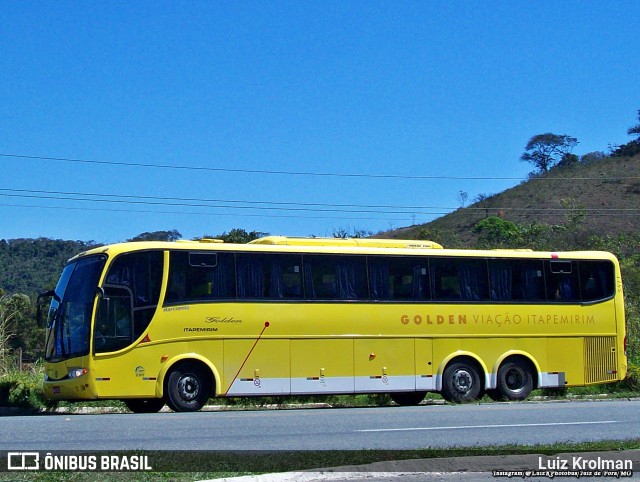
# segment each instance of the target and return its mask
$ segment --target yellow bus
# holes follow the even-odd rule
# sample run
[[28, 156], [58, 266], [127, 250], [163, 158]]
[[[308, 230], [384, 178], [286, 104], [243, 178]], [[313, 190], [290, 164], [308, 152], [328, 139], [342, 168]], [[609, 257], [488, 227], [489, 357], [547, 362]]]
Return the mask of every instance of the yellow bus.
[[623, 380], [627, 367], [622, 279], [616, 257], [606, 252], [536, 252], [525, 250], [450, 250], [428, 241], [400, 240], [293, 238], [271, 236], [244, 245], [223, 243], [216, 240], [124, 243], [101, 247], [77, 255], [66, 265], [55, 290], [40, 295], [52, 297], [47, 319], [44, 391], [49, 398], [61, 400], [122, 399], [133, 412], [156, 412], [166, 404], [174, 411], [198, 411], [210, 397], [321, 394], [388, 393], [400, 405], [419, 404], [427, 392], [439, 392], [448, 402], [469, 402], [487, 394], [495, 400], [524, 400], [534, 388], [579, 386]]

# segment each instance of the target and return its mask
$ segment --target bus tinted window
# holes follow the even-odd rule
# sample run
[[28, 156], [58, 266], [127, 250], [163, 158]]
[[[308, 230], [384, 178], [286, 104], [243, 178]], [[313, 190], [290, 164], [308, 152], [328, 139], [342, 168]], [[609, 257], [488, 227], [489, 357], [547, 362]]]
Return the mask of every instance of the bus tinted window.
[[304, 276], [305, 296], [310, 299], [332, 299], [345, 300], [368, 299], [366, 276], [366, 260], [364, 256], [356, 256], [306, 255], [304, 259]]
[[[501, 302], [573, 302], [602, 300], [614, 295], [614, 265], [607, 261], [540, 260], [507, 258], [500, 259], [382, 256], [363, 256], [312, 254], [307, 255], [266, 253], [185, 252], [171, 252], [166, 302], [173, 303], [234, 298], [272, 300], [390, 300], [406, 301], [417, 300], [479, 302], [493, 301]], [[162, 263], [159, 259], [149, 264], [157, 267], [155, 274], [138, 275], [139, 279], [148, 278], [147, 289], [135, 288], [134, 305], [139, 306], [145, 299], [157, 304]], [[117, 284], [126, 285], [136, 278], [135, 272], [143, 269], [144, 262], [125, 267], [115, 262], [108, 278], [119, 277]], [[137, 314], [142, 327], [150, 321], [151, 311]]]
[[145, 252], [137, 252], [120, 256], [116, 258], [109, 270], [105, 282], [106, 285], [127, 286], [134, 294], [133, 304], [134, 308], [157, 305], [159, 297], [162, 279], [163, 259], [163, 253], [160, 251], [149, 251]]
[[296, 299], [302, 298], [302, 261], [300, 255], [279, 255], [273, 254], [239, 253], [236, 257], [238, 298], [245, 298]]
[[545, 261], [546, 269], [546, 278], [547, 300], [552, 301], [565, 302], [580, 301], [580, 295], [577, 262], [573, 261], [559, 260]]
[[384, 257], [369, 257], [369, 283], [371, 300], [421, 300], [430, 299], [430, 292], [428, 270], [428, 260], [424, 258]]
[[541, 260], [497, 259], [493, 259], [489, 261], [489, 274], [491, 290], [491, 299], [494, 301], [545, 301], [546, 299], [543, 265]]
[[236, 294], [234, 262], [234, 254], [226, 253], [207, 253], [206, 257], [202, 257], [202, 253], [192, 253], [180, 251], [175, 251], [170, 253], [169, 280], [166, 297], [166, 303], [178, 303], [192, 301], [235, 298]]
[[594, 301], [608, 298], [614, 296], [614, 264], [608, 261], [579, 261], [581, 296], [583, 302]]
[[147, 251], [127, 254], [117, 257], [109, 269], [103, 286], [104, 296], [99, 303], [98, 318], [94, 335], [94, 346], [97, 353], [119, 350], [129, 345], [144, 333], [151, 321], [157, 306], [161, 289], [163, 265], [163, 253], [159, 251]]
[[190, 252], [189, 255], [189, 262], [190, 266], [199, 267], [209, 267], [213, 268], [217, 266], [217, 253], [198, 253]]
[[487, 265], [486, 260], [472, 259], [437, 258], [430, 260], [433, 292], [433, 299], [439, 301], [457, 300], [470, 301], [483, 301], [489, 299]]

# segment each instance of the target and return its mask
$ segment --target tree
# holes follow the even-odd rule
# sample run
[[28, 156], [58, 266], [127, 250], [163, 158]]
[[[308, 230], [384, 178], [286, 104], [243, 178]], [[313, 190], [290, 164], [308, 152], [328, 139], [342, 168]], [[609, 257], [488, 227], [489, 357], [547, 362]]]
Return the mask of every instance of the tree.
[[576, 155], [571, 153], [566, 153], [568, 154], [563, 155], [559, 162], [558, 163], [559, 166], [569, 166], [577, 164], [580, 162], [580, 158]]
[[250, 242], [254, 240], [268, 235], [268, 233], [261, 232], [255, 231], [248, 232], [244, 229], [238, 228], [234, 228], [229, 231], [216, 236], [212, 236], [206, 235], [202, 237], [205, 238], [221, 239], [226, 243], [230, 243], [245, 244]]
[[2, 295], [0, 298], [0, 373], [7, 372], [9, 365], [7, 358], [9, 353], [11, 338], [15, 336], [16, 332], [16, 327], [17, 321], [21, 318], [28, 308], [30, 304], [28, 296], [21, 294], [16, 294], [12, 295]]
[[145, 232], [138, 235], [126, 241], [175, 241], [181, 239], [182, 235], [176, 230], [174, 229], [170, 231], [163, 231]]
[[581, 163], [586, 164], [597, 162], [604, 160], [607, 156], [603, 151], [594, 151], [585, 154], [581, 156], [580, 161]]
[[367, 238], [372, 236], [374, 234], [371, 232], [361, 228], [355, 228], [351, 229], [348, 225], [347, 227], [335, 228], [332, 233], [333, 238], [345, 239], [354, 238]]
[[468, 193], [464, 191], [461, 190], [458, 192], [457, 199], [460, 206], [460, 207], [464, 208], [466, 204], [466, 202], [468, 198]]
[[[628, 129], [628, 135], [635, 136], [639, 138], [635, 140], [639, 142], [640, 142], [640, 123], [638, 123], [638, 124]], [[640, 110], [638, 110], [638, 119], [640, 122]]]
[[550, 168], [570, 154], [572, 149], [578, 144], [577, 138], [566, 135], [558, 135], [550, 133], [535, 135], [531, 138], [525, 147], [525, 153], [521, 156], [521, 160], [532, 163], [540, 172], [548, 172]]
[[486, 248], [493, 247], [517, 247], [522, 241], [519, 226], [510, 221], [505, 220], [497, 216], [490, 216], [476, 223], [472, 230], [479, 235], [479, 242], [481, 246]]

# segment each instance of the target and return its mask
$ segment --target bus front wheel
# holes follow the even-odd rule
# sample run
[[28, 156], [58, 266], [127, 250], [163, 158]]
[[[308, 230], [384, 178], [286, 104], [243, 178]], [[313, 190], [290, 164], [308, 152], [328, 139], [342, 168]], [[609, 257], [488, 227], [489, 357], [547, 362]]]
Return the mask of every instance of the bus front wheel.
[[518, 401], [525, 400], [529, 395], [533, 389], [533, 377], [529, 368], [526, 364], [518, 360], [507, 361], [501, 365], [498, 371], [496, 391], [500, 399], [507, 400]]
[[448, 365], [443, 374], [442, 391], [442, 395], [445, 400], [454, 403], [465, 403], [470, 402], [479, 398], [481, 391], [481, 379], [475, 366], [471, 363], [464, 361], [458, 361]]
[[173, 368], [168, 376], [166, 391], [167, 394], [166, 401], [170, 408], [176, 412], [187, 412], [200, 410], [209, 398], [209, 383], [207, 375], [203, 368], [195, 364], [182, 364]]

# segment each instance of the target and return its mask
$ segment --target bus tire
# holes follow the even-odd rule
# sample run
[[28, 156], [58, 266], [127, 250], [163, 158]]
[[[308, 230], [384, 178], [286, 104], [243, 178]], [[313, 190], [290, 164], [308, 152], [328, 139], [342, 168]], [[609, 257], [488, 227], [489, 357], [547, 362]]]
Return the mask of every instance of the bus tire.
[[166, 402], [173, 411], [178, 412], [186, 412], [197, 411], [201, 409], [209, 398], [210, 390], [210, 382], [204, 368], [194, 363], [183, 363], [171, 369], [167, 379], [166, 394]]
[[442, 392], [442, 396], [446, 401], [454, 403], [467, 403], [475, 400], [479, 398], [482, 391], [481, 382], [481, 378], [475, 365], [466, 361], [457, 361], [447, 366], [443, 373]]
[[153, 398], [149, 399], [126, 399], [122, 400], [129, 410], [134, 413], [155, 413], [159, 411], [164, 407], [165, 403], [163, 399]]
[[420, 404], [423, 400], [427, 392], [421, 391], [415, 391], [413, 392], [393, 392], [389, 394], [391, 398], [397, 405], [402, 406], [414, 406]]
[[500, 366], [497, 376], [497, 385], [496, 390], [500, 397], [505, 400], [518, 401], [525, 400], [529, 395], [533, 389], [533, 377], [529, 366], [520, 360], [508, 360]]

